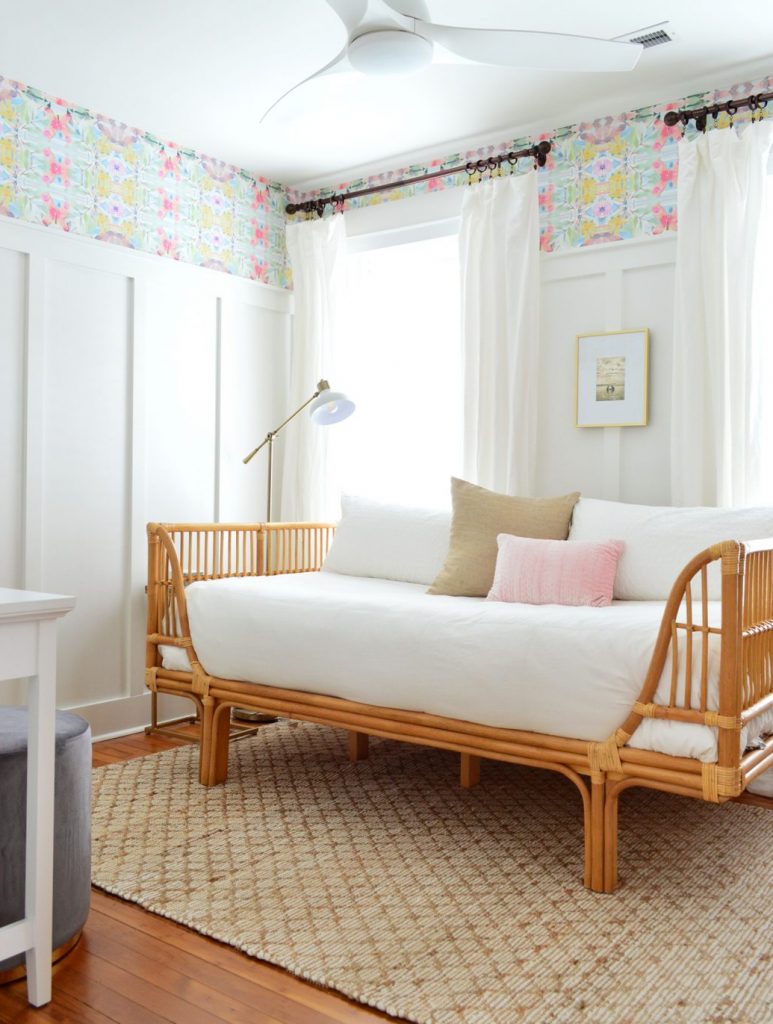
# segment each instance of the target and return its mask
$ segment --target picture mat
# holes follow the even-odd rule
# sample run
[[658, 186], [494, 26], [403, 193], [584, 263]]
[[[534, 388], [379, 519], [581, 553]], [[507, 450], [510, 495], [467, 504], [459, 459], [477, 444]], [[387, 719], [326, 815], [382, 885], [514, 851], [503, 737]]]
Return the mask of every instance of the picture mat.
[[[647, 425], [648, 329], [641, 330], [583, 335], [577, 337], [577, 395], [576, 424], [581, 427], [626, 426]], [[623, 397], [615, 400], [596, 398], [600, 371], [606, 382], [622, 388]], [[606, 361], [623, 359], [624, 363], [618, 370], [617, 378], [607, 372], [615, 365]], [[623, 385], [615, 383], [622, 369]]]

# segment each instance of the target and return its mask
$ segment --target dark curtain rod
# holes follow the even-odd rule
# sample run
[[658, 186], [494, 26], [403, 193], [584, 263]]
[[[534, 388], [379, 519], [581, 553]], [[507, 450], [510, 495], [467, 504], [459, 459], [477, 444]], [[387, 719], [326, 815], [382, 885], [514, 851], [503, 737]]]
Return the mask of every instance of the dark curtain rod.
[[681, 122], [686, 127], [690, 120], [694, 120], [698, 130], [705, 131], [708, 117], [712, 116], [715, 120], [721, 112], [727, 112], [732, 118], [740, 108], [749, 108], [753, 112], [764, 109], [773, 98], [773, 92], [754, 94], [741, 99], [727, 101], [698, 108], [668, 111], [664, 116], [664, 123], [671, 128]]
[[344, 203], [348, 200], [385, 191], [389, 191], [412, 184], [465, 172], [471, 175], [493, 170], [507, 162], [514, 165], [520, 157], [532, 157], [538, 166], [543, 167], [552, 148], [551, 141], [541, 141], [535, 145], [516, 152], [510, 152], [457, 166], [350, 192], [337, 194], [314, 200], [309, 200], [299, 204], [290, 203], [286, 207], [287, 214], [291, 215], [300, 212], [315, 212], [322, 217], [326, 205], [332, 205], [342, 212]]

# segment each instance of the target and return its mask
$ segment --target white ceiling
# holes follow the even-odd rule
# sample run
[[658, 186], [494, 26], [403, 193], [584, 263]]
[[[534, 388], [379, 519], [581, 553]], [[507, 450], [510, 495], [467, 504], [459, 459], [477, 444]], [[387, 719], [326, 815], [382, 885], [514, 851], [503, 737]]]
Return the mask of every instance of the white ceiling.
[[746, 78], [773, 74], [773, 2], [746, 0], [735, 9], [725, 0], [541, 0], [537, 3], [503, 0], [427, 0], [433, 19], [446, 24], [555, 31], [611, 38], [668, 19], [676, 40], [644, 53], [637, 70], [626, 74], [559, 74], [464, 65], [437, 65], [406, 79], [370, 79], [342, 74], [305, 85], [263, 126], [258, 124], [261, 113], [284, 91], [332, 59], [347, 41], [343, 25], [323, 0], [0, 0], [0, 74], [287, 184], [333, 182], [343, 170], [397, 166], [399, 154], [440, 155], [457, 150], [456, 140], [503, 140], [523, 129], [544, 130]]

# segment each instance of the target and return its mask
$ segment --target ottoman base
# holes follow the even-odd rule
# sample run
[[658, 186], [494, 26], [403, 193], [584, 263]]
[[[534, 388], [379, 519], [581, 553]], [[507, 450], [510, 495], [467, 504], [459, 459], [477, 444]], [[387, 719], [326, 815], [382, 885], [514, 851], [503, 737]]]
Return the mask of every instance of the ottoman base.
[[[52, 966], [64, 959], [67, 955], [73, 951], [80, 941], [83, 932], [80, 929], [77, 933], [59, 947], [53, 950], [51, 960]], [[5, 971], [0, 971], [0, 987], [25, 978], [27, 973], [25, 964], [23, 963], [15, 967]]]

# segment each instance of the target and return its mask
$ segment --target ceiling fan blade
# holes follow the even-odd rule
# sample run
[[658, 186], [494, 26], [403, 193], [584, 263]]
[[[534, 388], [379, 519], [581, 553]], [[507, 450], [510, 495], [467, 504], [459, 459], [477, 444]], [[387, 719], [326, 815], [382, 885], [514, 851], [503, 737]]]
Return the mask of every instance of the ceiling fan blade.
[[262, 125], [284, 100], [307, 83], [315, 79], [338, 73], [355, 73], [347, 57], [348, 43], [332, 61], [296, 84], [279, 96], [265, 111], [260, 118], [258, 123]]
[[422, 0], [383, 0], [386, 6], [402, 16], [408, 17], [427, 22], [430, 18], [430, 13], [426, 3]]
[[368, 0], [327, 0], [328, 5], [337, 15], [343, 24], [347, 31], [348, 37], [351, 37], [355, 30], [363, 20], [366, 14], [368, 6]]
[[562, 71], [615, 72], [629, 71], [635, 67], [644, 48], [639, 44], [566, 34], [513, 30], [467, 29], [421, 22], [416, 25], [416, 32], [454, 54], [476, 63]]

